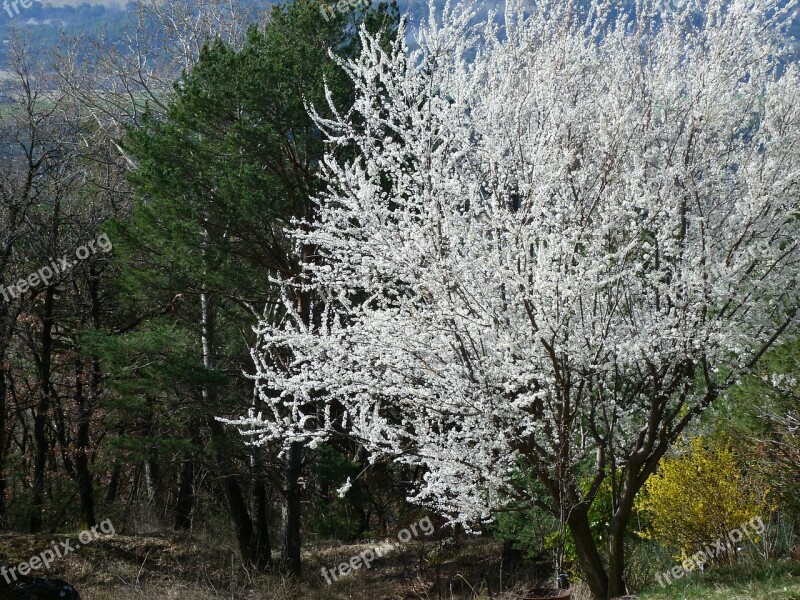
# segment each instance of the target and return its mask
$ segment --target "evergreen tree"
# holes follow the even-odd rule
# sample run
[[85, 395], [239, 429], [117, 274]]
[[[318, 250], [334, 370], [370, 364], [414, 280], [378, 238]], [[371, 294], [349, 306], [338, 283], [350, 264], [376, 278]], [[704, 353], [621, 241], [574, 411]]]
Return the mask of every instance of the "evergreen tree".
[[[321, 189], [317, 172], [324, 150], [323, 138], [308, 113], [309, 105], [327, 111], [327, 94], [345, 111], [353, 101], [352, 85], [329, 52], [345, 57], [359, 52], [358, 26], [363, 23], [374, 32], [383, 27], [389, 40], [397, 29], [398, 9], [387, 6], [323, 18], [319, 1], [301, 0], [275, 8], [267, 25], [250, 29], [244, 46], [238, 51], [221, 41], [209, 42], [196, 66], [176, 84], [175, 96], [164, 119], [147, 114], [141, 127], [130, 129], [125, 147], [139, 163], [131, 178], [140, 198], [131, 220], [118, 224], [114, 236], [122, 241], [119, 257], [128, 268], [121, 281], [133, 312], [175, 327], [178, 337], [191, 336], [208, 376], [194, 390], [194, 401], [184, 404], [186, 434], [204, 426], [209, 432], [211, 446], [244, 560], [261, 569], [271, 564], [263, 477], [255, 482], [256, 516], [251, 515], [247, 491], [235, 465], [248, 457], [237, 436], [231, 438], [215, 416], [233, 415], [252, 402], [251, 382], [239, 374], [251, 368], [247, 346], [254, 341], [250, 328], [266, 305], [273, 320], [282, 317], [271, 278], [299, 276], [305, 258], [283, 233], [293, 220], [314, 218], [311, 198]], [[300, 477], [303, 466], [299, 445], [288, 450], [283, 471], [284, 519], [283, 567], [292, 574], [300, 571]], [[176, 392], [173, 384], [148, 394], [161, 399]], [[260, 460], [249, 456], [252, 465]]]

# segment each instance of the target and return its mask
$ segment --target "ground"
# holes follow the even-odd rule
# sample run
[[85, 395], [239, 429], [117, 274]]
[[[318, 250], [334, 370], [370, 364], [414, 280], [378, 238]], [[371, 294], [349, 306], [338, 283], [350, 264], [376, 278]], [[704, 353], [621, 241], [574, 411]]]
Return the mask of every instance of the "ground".
[[[272, 600], [449, 600], [475, 599], [517, 600], [512, 588], [533, 584], [540, 573], [535, 567], [517, 572], [517, 576], [502, 575], [499, 544], [472, 538], [420, 539], [392, 549], [368, 569], [361, 569], [327, 586], [321, 570], [344, 562], [382, 542], [357, 545], [329, 544], [319, 546], [305, 556], [304, 587], [280, 578], [257, 575], [242, 568], [236, 558], [235, 549], [226, 541], [178, 535], [132, 536], [119, 534], [83, 545], [72, 543], [79, 549], [63, 559], [57, 559], [48, 571], [35, 571], [35, 575], [59, 577], [75, 585], [84, 600], [123, 600], [145, 598], [149, 600], [209, 600], [213, 599]], [[666, 589], [655, 588], [637, 595], [637, 600], [800, 600], [800, 562], [777, 561], [770, 564], [743, 569], [718, 569], [677, 582]], [[0, 541], [0, 566], [12, 567], [51, 547], [53, 542], [78, 536], [29, 535], [4, 533]], [[573, 600], [589, 600], [585, 589], [574, 589]]]
[[703, 575], [694, 575], [671, 585], [665, 589], [654, 589], [636, 596], [638, 600], [800, 600], [800, 563], [782, 560], [766, 565], [755, 565], [749, 568], [734, 567], [721, 569], [713, 569]]

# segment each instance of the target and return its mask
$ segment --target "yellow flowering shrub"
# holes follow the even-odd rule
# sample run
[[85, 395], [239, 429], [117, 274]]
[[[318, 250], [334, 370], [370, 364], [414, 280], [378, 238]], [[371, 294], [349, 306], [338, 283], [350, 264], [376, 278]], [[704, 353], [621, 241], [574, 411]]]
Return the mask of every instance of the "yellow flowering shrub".
[[641, 535], [678, 550], [677, 558], [683, 559], [698, 551], [711, 541], [723, 537], [729, 532], [757, 516], [766, 518], [768, 510], [766, 499], [768, 490], [759, 488], [746, 480], [741, 468], [732, 451], [724, 446], [707, 446], [702, 437], [691, 440], [678, 457], [662, 459], [657, 472], [651, 477], [637, 500], [638, 509], [650, 517], [649, 527]]

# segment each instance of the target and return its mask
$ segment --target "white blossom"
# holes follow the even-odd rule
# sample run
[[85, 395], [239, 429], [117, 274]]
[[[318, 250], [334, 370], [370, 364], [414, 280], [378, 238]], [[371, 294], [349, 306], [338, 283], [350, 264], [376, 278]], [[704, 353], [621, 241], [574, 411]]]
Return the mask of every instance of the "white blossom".
[[[471, 6], [449, 9], [420, 28], [415, 51], [407, 47], [403, 30], [390, 52], [364, 32], [362, 56], [342, 64], [357, 88], [354, 108], [332, 120], [316, 119], [331, 142], [323, 167], [329, 190], [319, 197], [315, 220], [294, 232], [298, 245], [314, 248], [319, 258], [307, 266], [306, 288], [318, 299], [313, 325], [288, 302], [284, 321], [260, 323], [253, 355], [263, 413], [236, 422], [256, 439], [315, 442], [340, 433], [356, 437], [372, 452], [427, 467], [413, 500], [431, 505], [465, 523], [483, 520], [521, 491], [511, 479], [522, 458], [540, 481], [560, 482], [557, 493], [578, 502], [587, 491], [576, 483], [583, 472], [602, 480], [610, 468], [645, 465], [723, 390], [754, 365], [764, 348], [793, 331], [797, 304], [800, 177], [800, 112], [797, 64], [788, 59], [772, 3], [749, 0], [686, 2], [674, 16], [635, 19], [599, 0], [581, 15], [578, 2], [552, 1], [527, 16], [512, 2], [500, 27], [493, 15], [476, 27]], [[296, 294], [296, 281], [285, 281], [287, 300]]]

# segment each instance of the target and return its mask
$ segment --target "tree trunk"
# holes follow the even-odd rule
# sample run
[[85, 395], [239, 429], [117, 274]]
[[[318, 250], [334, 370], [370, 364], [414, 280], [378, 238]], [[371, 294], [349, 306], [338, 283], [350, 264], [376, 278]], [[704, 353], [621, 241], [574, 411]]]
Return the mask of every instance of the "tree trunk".
[[[39, 533], [42, 529], [42, 514], [45, 470], [48, 447], [46, 433], [47, 403], [46, 399], [40, 399], [34, 419], [34, 471], [29, 529], [30, 533]], [[46, 391], [41, 393], [46, 396]]]
[[161, 480], [161, 473], [158, 458], [158, 451], [156, 445], [152, 442], [148, 444], [147, 454], [145, 462], [145, 476], [147, 487], [149, 503], [155, 503], [157, 509], [160, 502]]
[[630, 476], [623, 491], [618, 505], [611, 520], [609, 538], [609, 597], [614, 598], [626, 595], [627, 591], [625, 581], [625, 556], [624, 537], [632, 515], [635, 496], [638, 491], [633, 476]]
[[586, 509], [573, 510], [568, 519], [568, 524], [574, 539], [580, 567], [594, 600], [606, 600], [624, 596], [628, 593], [625, 581], [625, 554], [624, 537], [632, 516], [634, 499], [638, 489], [635, 477], [631, 475], [619, 499], [619, 503], [614, 512], [610, 526], [608, 552], [609, 550], [609, 562], [607, 571], [604, 566], [593, 537]]
[[[76, 457], [74, 469], [74, 475], [78, 485], [80, 505], [80, 521], [82, 529], [88, 529], [96, 525], [94, 506], [92, 474], [89, 468], [90, 426], [91, 413], [87, 411], [87, 405], [92, 401], [84, 396], [82, 381], [84, 366], [83, 360], [77, 359], [75, 366], [75, 402], [79, 409], [79, 417], [76, 441]], [[90, 378], [94, 377], [93, 373]]]
[[609, 580], [593, 537], [586, 509], [582, 508], [575, 508], [570, 512], [567, 522], [574, 540], [580, 568], [586, 582], [589, 587], [594, 600], [607, 600], [609, 596]]
[[625, 561], [624, 550], [624, 529], [616, 533], [612, 528], [609, 541], [609, 568], [608, 572], [609, 586], [609, 598], [616, 598], [627, 594], [626, 586], [624, 580]]
[[154, 401], [149, 398], [147, 412], [145, 416], [142, 431], [147, 441], [145, 450], [144, 463], [144, 471], [148, 506], [154, 507], [154, 511], [159, 517], [159, 522], [162, 514], [163, 505], [162, 500], [163, 485], [159, 457], [159, 451], [158, 447]]
[[[52, 413], [54, 422], [56, 429], [56, 437], [54, 441], [53, 448], [57, 444], [60, 451], [63, 466], [65, 471], [73, 480], [77, 480], [77, 474], [75, 465], [71, 455], [67, 431], [67, 426], [62, 405], [59, 398], [52, 396]], [[83, 392], [81, 382], [82, 374], [82, 363], [78, 361], [76, 367], [76, 378], [77, 384], [75, 401], [77, 406], [81, 406], [82, 400], [81, 396]], [[57, 468], [57, 462], [53, 467]]]
[[266, 488], [264, 482], [259, 480], [256, 484], [255, 492], [256, 518], [256, 530], [257, 544], [267, 556], [271, 556], [271, 542], [269, 530], [268, 507]]
[[[101, 378], [101, 368], [98, 356], [92, 356], [90, 360], [90, 370], [87, 394], [77, 393], [79, 412], [79, 419], [76, 444], [76, 472], [79, 490], [81, 523], [86, 530], [97, 525], [95, 512], [93, 478], [91, 473], [89, 456], [91, 447], [91, 422], [98, 398]], [[89, 291], [91, 299], [91, 315], [92, 325], [96, 332], [100, 330], [100, 304], [98, 288], [98, 277], [94, 267], [90, 265]], [[76, 386], [80, 389], [80, 379], [83, 369], [81, 365]]]
[[611, 520], [609, 538], [609, 597], [613, 598], [628, 594], [625, 582], [625, 556], [624, 537], [631, 520], [636, 495], [650, 476], [654, 473], [668, 446], [665, 442], [654, 448], [651, 445], [646, 459], [641, 459], [630, 462], [625, 472], [625, 481], [620, 492], [616, 508]]
[[[285, 481], [283, 515], [284, 530], [281, 559], [283, 573], [300, 578], [301, 572], [301, 512], [300, 479], [302, 472], [302, 444], [295, 442], [289, 445], [286, 455], [285, 464]], [[306, 325], [311, 325], [312, 319], [310, 298], [308, 291], [300, 291], [295, 301], [298, 311]], [[305, 266], [311, 262], [311, 247], [302, 247], [302, 261]]]
[[5, 490], [6, 486], [5, 473], [5, 437], [6, 415], [6, 383], [5, 374], [2, 363], [0, 365], [0, 530], [5, 529], [7, 522], [7, 513], [5, 501]]
[[179, 482], [175, 510], [174, 530], [187, 531], [191, 528], [192, 522], [192, 516], [194, 505], [194, 457], [188, 456], [182, 465]]
[[[244, 495], [236, 479], [231, 456], [230, 444], [225, 433], [224, 426], [213, 416], [209, 416], [206, 420], [211, 433], [212, 446], [216, 464], [220, 472], [222, 487], [236, 531], [237, 539], [242, 559], [251, 567], [264, 571], [269, 570], [271, 566], [271, 558], [269, 547], [265, 547], [256, 534]], [[213, 297], [206, 293], [201, 293], [202, 349], [204, 367], [210, 370], [216, 367], [215, 353], [216, 340], [215, 321], [216, 317]], [[204, 408], [214, 409], [219, 406], [217, 387], [213, 384], [204, 386], [202, 393]]]
[[39, 397], [34, 418], [34, 466], [33, 489], [29, 529], [31, 533], [39, 533], [42, 529], [42, 513], [45, 476], [49, 446], [46, 429], [48, 414], [51, 404], [51, 365], [53, 317], [54, 289], [51, 285], [45, 291], [45, 297], [42, 321], [41, 353], [39, 363]]
[[127, 515], [131, 510], [138, 495], [140, 485], [142, 468], [141, 464], [137, 464], [134, 470], [130, 491], [126, 503], [125, 514]]
[[89, 529], [97, 524], [94, 505], [93, 482], [91, 471], [89, 467], [89, 427], [88, 423], [81, 422], [78, 427], [77, 446], [76, 467], [80, 501], [80, 510], [81, 526], [85, 529]]
[[121, 475], [121, 465], [115, 461], [113, 465], [111, 475], [103, 503], [107, 506], [113, 505], [116, 500], [119, 488], [119, 484]]
[[282, 567], [284, 572], [290, 575], [299, 577], [301, 573], [301, 502], [299, 481], [302, 469], [302, 445], [296, 442], [291, 444], [287, 452], [285, 474], [284, 533], [282, 556]]
[[221, 477], [221, 483], [235, 529], [241, 557], [247, 566], [262, 571], [268, 571], [271, 566], [271, 559], [269, 547], [260, 542], [250, 517], [244, 495], [236, 479], [230, 456], [229, 442], [226, 438], [223, 425], [213, 417], [209, 417], [208, 424], [212, 434], [212, 445], [216, 461]]

